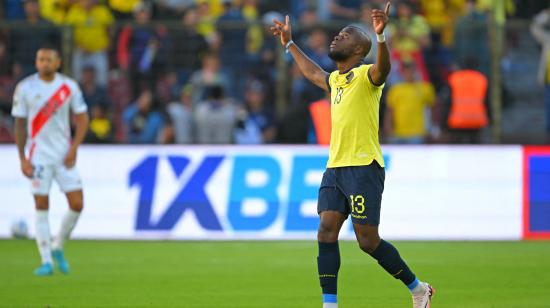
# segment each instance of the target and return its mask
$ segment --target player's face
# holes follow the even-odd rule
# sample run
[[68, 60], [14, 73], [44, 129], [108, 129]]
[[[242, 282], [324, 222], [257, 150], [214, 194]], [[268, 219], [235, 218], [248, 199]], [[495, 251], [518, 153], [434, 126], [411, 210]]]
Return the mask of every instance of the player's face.
[[356, 47], [357, 43], [355, 37], [351, 31], [347, 31], [347, 28], [345, 28], [336, 36], [335, 36], [329, 47], [329, 56], [332, 60], [337, 61], [342, 61], [347, 59], [352, 56]]
[[36, 63], [36, 67], [40, 75], [51, 75], [55, 73], [59, 68], [61, 62], [57, 52], [55, 50], [45, 49], [41, 49], [37, 52]]

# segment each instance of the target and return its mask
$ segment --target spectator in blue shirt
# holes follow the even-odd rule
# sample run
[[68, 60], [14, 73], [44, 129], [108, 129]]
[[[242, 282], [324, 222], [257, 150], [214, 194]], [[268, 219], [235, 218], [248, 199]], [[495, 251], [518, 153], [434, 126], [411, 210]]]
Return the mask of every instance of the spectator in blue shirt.
[[172, 42], [167, 30], [164, 26], [151, 24], [152, 13], [152, 9], [150, 5], [145, 2], [134, 8], [134, 24], [125, 26], [120, 33], [117, 42], [117, 60], [120, 67], [121, 68], [129, 71], [135, 96], [139, 93], [136, 91], [144, 87], [153, 88], [155, 84], [155, 80], [165, 71], [170, 67]]
[[243, 85], [243, 71], [246, 61], [246, 39], [247, 27], [243, 24], [245, 20], [241, 12], [239, 7], [235, 6], [230, 0], [222, 0], [224, 12], [218, 19], [216, 27], [221, 38], [220, 59], [228, 73], [231, 83], [228, 95], [242, 99]]
[[133, 144], [154, 144], [158, 142], [164, 126], [164, 120], [161, 113], [153, 109], [153, 93], [147, 89], [142, 91], [136, 101], [125, 109], [123, 113], [124, 129], [125, 130], [126, 142]]
[[25, 18], [25, 13], [23, 7], [23, 3], [26, 2], [31, 2], [28, 0], [4, 0], [4, 5], [3, 3], [4, 9], [4, 15], [5, 19], [10, 20], [16, 20]]
[[248, 87], [245, 94], [246, 105], [246, 109], [241, 112], [241, 117], [237, 123], [237, 126], [235, 130], [235, 140], [237, 144], [258, 144], [271, 143], [274, 141], [276, 134], [276, 128], [272, 114], [265, 105], [264, 86], [258, 81], [252, 81]]

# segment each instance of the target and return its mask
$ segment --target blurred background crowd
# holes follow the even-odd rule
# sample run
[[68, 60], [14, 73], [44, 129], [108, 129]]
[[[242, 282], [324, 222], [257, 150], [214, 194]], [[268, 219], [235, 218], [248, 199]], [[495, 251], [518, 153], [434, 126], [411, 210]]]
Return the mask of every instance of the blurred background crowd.
[[[290, 58], [268, 30], [274, 18], [281, 19], [288, 13], [293, 24], [294, 41], [327, 72], [336, 68], [327, 55], [329, 43], [343, 26], [353, 24], [362, 28], [375, 38], [371, 29], [370, 11], [374, 8], [383, 8], [387, 0], [306, 0], [302, 1], [234, 0], [3, 0], [0, 9], [0, 142], [13, 142], [11, 100], [15, 84], [34, 71], [35, 51], [46, 42], [59, 47], [63, 61], [62, 72], [75, 78], [81, 85], [91, 118], [87, 143], [176, 144], [210, 144], [327, 143], [330, 130], [330, 109], [326, 94], [304, 79]], [[392, 71], [385, 87], [381, 108], [381, 139], [383, 143], [544, 143], [549, 141], [550, 131], [550, 42], [548, 1], [531, 0], [395, 0], [390, 13], [391, 22], [386, 31], [391, 50]], [[364, 62], [373, 63], [376, 53], [376, 43]]]

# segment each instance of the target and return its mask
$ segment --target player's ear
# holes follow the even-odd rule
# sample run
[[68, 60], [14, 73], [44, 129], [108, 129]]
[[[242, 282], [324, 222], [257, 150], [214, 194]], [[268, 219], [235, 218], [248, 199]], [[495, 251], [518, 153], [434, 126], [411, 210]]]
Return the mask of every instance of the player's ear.
[[354, 54], [357, 55], [361, 55], [365, 53], [364, 47], [358, 44], [358, 45], [355, 46], [354, 50]]
[[59, 70], [61, 67], [62, 61], [60, 57], [57, 57], [55, 60], [55, 64], [56, 70]]

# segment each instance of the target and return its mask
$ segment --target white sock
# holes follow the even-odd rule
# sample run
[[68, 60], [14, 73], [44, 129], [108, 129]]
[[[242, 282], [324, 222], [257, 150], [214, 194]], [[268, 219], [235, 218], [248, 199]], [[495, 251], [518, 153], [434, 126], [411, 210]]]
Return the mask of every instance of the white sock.
[[80, 212], [75, 211], [70, 208], [63, 218], [60, 229], [58, 235], [54, 239], [52, 245], [53, 249], [63, 249], [64, 242], [68, 239], [78, 220], [80, 215]]
[[323, 303], [323, 308], [338, 308], [338, 304], [336, 303]]
[[50, 243], [51, 241], [51, 237], [49, 224], [48, 217], [48, 210], [36, 210], [36, 220], [35, 224], [36, 232], [36, 241], [40, 255], [42, 260], [42, 264], [48, 263], [52, 264], [51, 249]]

